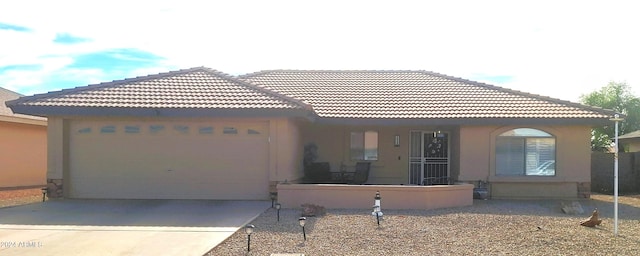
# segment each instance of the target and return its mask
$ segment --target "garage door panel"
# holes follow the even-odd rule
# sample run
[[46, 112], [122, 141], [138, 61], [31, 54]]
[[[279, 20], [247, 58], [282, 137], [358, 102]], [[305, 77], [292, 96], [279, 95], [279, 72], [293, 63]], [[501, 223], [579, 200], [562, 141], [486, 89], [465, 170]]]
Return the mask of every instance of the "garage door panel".
[[[83, 198], [154, 198], [197, 199], [266, 199], [268, 195], [268, 123], [261, 123], [237, 125], [237, 127], [254, 127], [260, 134], [241, 133], [245, 128], [238, 129], [238, 134], [223, 134], [221, 129], [216, 133], [198, 134], [199, 127], [216, 127], [235, 126], [231, 124], [189, 124], [191, 133], [185, 134], [170, 129], [164, 133], [160, 132], [151, 133], [143, 128], [158, 124], [145, 123], [137, 124], [141, 129], [134, 134], [124, 133], [126, 124], [120, 123], [113, 124], [75, 121], [71, 125], [70, 170], [70, 191], [72, 197]], [[103, 134], [99, 129], [105, 126], [113, 126], [116, 132]], [[93, 133], [74, 133], [84, 127], [92, 127]], [[163, 127], [173, 127], [177, 124], [167, 123]]]

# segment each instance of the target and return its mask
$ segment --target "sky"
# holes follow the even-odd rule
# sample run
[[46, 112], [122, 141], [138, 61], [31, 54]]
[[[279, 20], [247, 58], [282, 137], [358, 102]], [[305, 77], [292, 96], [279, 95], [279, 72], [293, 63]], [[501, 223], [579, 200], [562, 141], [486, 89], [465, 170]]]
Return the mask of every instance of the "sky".
[[203, 66], [234, 75], [274, 69], [426, 70], [512, 89], [577, 102], [584, 95], [604, 87], [611, 81], [627, 83], [635, 96], [640, 96], [640, 4], [633, 1], [494, 1], [402, 1], [311, 0], [305, 1], [200, 1], [190, 0], [122, 1], [22, 0], [3, 3], [0, 9], [0, 87], [28, 95], [180, 69]]

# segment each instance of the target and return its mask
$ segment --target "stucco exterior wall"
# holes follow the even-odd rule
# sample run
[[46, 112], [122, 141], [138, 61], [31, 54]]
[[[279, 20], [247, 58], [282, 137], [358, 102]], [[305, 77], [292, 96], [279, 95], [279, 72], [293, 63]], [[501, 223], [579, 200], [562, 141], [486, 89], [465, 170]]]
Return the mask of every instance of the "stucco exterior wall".
[[590, 144], [590, 127], [586, 126], [525, 126], [527, 127], [542, 130], [556, 137], [556, 175], [552, 177], [497, 176], [495, 170], [495, 140], [498, 135], [509, 130], [523, 127], [521, 126], [467, 126], [460, 129], [461, 181], [474, 182], [480, 180], [489, 181], [492, 198], [565, 198], [588, 197], [590, 184], [590, 163], [591, 159]]
[[621, 139], [620, 138], [619, 143], [625, 148], [626, 152], [640, 152], [640, 138], [629, 138], [625, 139]]
[[[451, 127], [407, 126], [357, 126], [316, 124], [303, 120], [294, 120], [286, 118], [258, 119], [243, 118], [227, 119], [237, 121], [248, 121], [263, 120], [268, 122], [269, 132], [269, 159], [264, 171], [268, 173], [270, 190], [275, 189], [276, 184], [286, 181], [295, 181], [303, 176], [302, 159], [303, 145], [314, 142], [318, 147], [318, 162], [329, 162], [333, 171], [338, 171], [343, 163], [349, 169], [353, 169], [357, 161], [351, 160], [349, 152], [349, 140], [351, 131], [378, 131], [378, 160], [372, 162], [368, 184], [408, 184], [409, 133], [413, 130], [433, 131], [440, 130], [450, 133], [450, 168], [452, 179], [464, 182], [474, 183], [480, 180], [489, 181], [492, 198], [521, 198], [530, 197], [571, 198], [588, 196], [590, 184], [590, 126], [526, 126], [546, 131], [556, 137], [556, 177], [508, 177], [495, 175], [495, 137], [501, 133], [519, 127], [513, 126], [473, 126]], [[64, 187], [64, 180], [68, 179], [69, 121], [61, 117], [49, 117], [48, 140], [47, 176], [50, 184], [56, 184], [54, 190], [63, 188], [68, 194], [68, 187]], [[400, 147], [395, 147], [393, 143], [396, 135], [400, 135]], [[107, 118], [101, 118], [96, 120], [114, 120]], [[196, 122], [208, 119], [192, 119]]]
[[20, 187], [29, 186], [37, 186], [46, 184], [47, 150], [47, 127], [43, 125], [25, 124], [0, 121], [0, 176], [0, 188]]
[[[271, 147], [270, 151], [273, 160], [270, 164], [270, 180], [274, 186], [278, 183], [300, 179], [304, 175], [303, 172], [302, 162], [303, 148], [301, 134], [298, 121], [282, 118], [280, 119], [272, 120], [270, 124], [272, 132], [271, 135]], [[275, 192], [275, 187], [273, 187], [273, 191]]]

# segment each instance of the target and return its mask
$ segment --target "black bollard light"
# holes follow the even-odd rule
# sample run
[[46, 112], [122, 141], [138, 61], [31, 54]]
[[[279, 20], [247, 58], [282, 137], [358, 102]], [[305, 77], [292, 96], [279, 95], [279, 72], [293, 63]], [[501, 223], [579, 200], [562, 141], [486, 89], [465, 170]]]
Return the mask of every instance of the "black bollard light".
[[41, 187], [42, 193], [42, 202], [45, 202], [46, 197], [45, 197], [47, 193], [48, 189], [47, 187], [43, 187], [42, 189]]
[[272, 202], [271, 207], [272, 208], [274, 208], [274, 204], [275, 200], [277, 197], [277, 193], [273, 192], [271, 192], [270, 194], [271, 204]]
[[377, 225], [380, 226], [380, 218], [381, 214], [380, 207], [379, 205], [374, 205], [373, 208], [373, 212], [375, 215], [377, 221]]
[[305, 227], [306, 221], [306, 217], [300, 217], [299, 220], [299, 224], [302, 228], [303, 236], [305, 242], [306, 240], [306, 236]]
[[280, 217], [280, 213], [281, 205], [280, 203], [276, 203], [275, 206], [275, 207], [277, 211], [277, 221], [279, 222]]
[[246, 225], [245, 228], [245, 233], [246, 233], [248, 238], [247, 239], [247, 251], [250, 251], [250, 247], [251, 235], [254, 231], [255, 226], [253, 225]]

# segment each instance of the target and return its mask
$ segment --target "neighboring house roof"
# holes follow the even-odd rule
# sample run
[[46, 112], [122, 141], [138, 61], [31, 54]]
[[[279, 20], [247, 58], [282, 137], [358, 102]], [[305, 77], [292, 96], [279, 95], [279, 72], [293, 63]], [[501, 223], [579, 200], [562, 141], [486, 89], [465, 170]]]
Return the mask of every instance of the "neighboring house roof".
[[319, 118], [341, 122], [345, 119], [388, 119], [392, 120], [423, 119], [436, 120], [440, 123], [468, 123], [469, 121], [482, 122], [489, 120], [494, 123], [499, 119], [512, 122], [539, 122], [544, 121], [568, 123], [598, 123], [607, 122], [616, 112], [508, 89], [463, 79], [426, 71], [342, 71], [306, 70], [268, 70], [240, 76], [239, 78], [262, 87], [300, 100], [313, 106]]
[[308, 114], [309, 106], [295, 99], [270, 91], [258, 87], [218, 71], [203, 67], [193, 68], [91, 85], [31, 96], [6, 103], [16, 111], [38, 115], [114, 115], [173, 116], [234, 115], [283, 115], [295, 113], [302, 115]]
[[635, 131], [619, 136], [618, 138], [619, 140], [632, 139], [640, 138], [640, 130], [636, 131]]
[[24, 96], [20, 94], [1, 87], [0, 88], [0, 121], [12, 122], [19, 123], [33, 124], [47, 126], [46, 120], [48, 119], [44, 118], [35, 116], [19, 114], [14, 113], [10, 108], [6, 107], [4, 103], [7, 101], [18, 99], [18, 98]]

